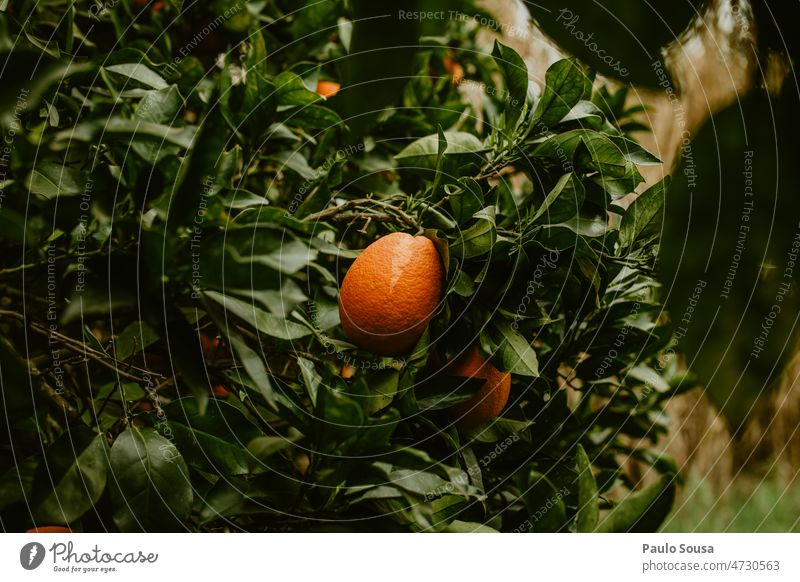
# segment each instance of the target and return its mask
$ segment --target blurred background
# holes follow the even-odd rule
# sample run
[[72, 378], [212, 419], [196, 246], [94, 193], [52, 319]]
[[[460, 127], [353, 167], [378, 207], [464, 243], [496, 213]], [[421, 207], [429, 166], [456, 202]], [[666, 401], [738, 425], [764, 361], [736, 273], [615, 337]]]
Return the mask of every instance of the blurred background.
[[[627, 98], [646, 107], [640, 120], [653, 130], [637, 132], [636, 138], [665, 162], [662, 167], [643, 168], [648, 187], [664, 174], [680, 172], [682, 149], [692, 156], [686, 142], [705, 129], [723, 144], [728, 137], [722, 125], [714, 122], [714, 116], [730, 107], [738, 111], [743, 100], [756, 93], [780, 94], [783, 84], [785, 93], [797, 93], [791, 60], [798, 2], [753, 2], [730, 0], [663, 2], [547, 2], [527, 3], [520, 0], [485, 0], [481, 5], [498, 19], [498, 35], [524, 57], [534, 80], [543, 84], [543, 73], [553, 61], [571, 54], [565, 47], [572, 48], [580, 58], [597, 67], [592, 57], [618, 54], [627, 71], [610, 59], [609, 78], [634, 82]], [[752, 379], [757, 398], [747, 399], [746, 414], [723, 415], [719, 399], [701, 386], [673, 399], [668, 408], [670, 431], [662, 446], [675, 459], [685, 480], [672, 516], [666, 520], [663, 531], [751, 532], [762, 531], [800, 531], [800, 483], [797, 470], [800, 463], [800, 390], [797, 385], [800, 366], [794, 342], [784, 353], [774, 377]], [[770, 110], [764, 110], [749, 123], [770, 126], [776, 124]], [[735, 204], [736, 192], [724, 190], [719, 196]], [[653, 63], [661, 61], [671, 77], [667, 81]], [[793, 192], [797, 191], [796, 177], [786, 177]], [[718, 392], [727, 392], [724, 380], [717, 380]], [[772, 237], [791, 236], [777, 228]], [[717, 191], [698, 192], [714, 199]], [[715, 159], [722, 147], [708, 156]], [[708, 342], [724, 343], [716, 336]], [[782, 182], [771, 186], [779, 192]]]

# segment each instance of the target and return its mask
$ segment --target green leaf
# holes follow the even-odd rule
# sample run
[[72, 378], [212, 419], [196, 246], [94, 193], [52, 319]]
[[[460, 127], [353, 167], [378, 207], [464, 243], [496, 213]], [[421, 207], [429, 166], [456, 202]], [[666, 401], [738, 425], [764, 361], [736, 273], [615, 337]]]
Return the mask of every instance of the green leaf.
[[662, 161], [649, 152], [638, 143], [628, 138], [621, 136], [609, 135], [608, 138], [620, 149], [627, 160], [639, 166], [650, 166], [661, 165]]
[[120, 435], [111, 448], [110, 463], [114, 484], [111, 497], [114, 510], [113, 521], [122, 532], [147, 532], [174, 531], [182, 527], [191, 509], [193, 494], [186, 463], [174, 444], [150, 428], [140, 429], [132, 425]]
[[289, 71], [281, 72], [274, 80], [273, 83], [277, 89], [278, 103], [282, 106], [300, 106], [309, 105], [323, 100], [318, 94], [308, 89], [300, 76]]
[[416, 397], [418, 409], [422, 411], [446, 409], [456, 404], [472, 399], [483, 386], [485, 381], [479, 378], [468, 378], [441, 374], [437, 374], [421, 382], [416, 389]]
[[498, 533], [498, 531], [484, 524], [472, 522], [467, 522], [459, 520], [454, 520], [448, 524], [444, 531], [450, 533]]
[[210, 381], [205, 363], [205, 356], [198, 331], [188, 322], [182, 311], [171, 313], [166, 332], [162, 335], [168, 342], [169, 353], [173, 364], [181, 379], [189, 388], [198, 401], [201, 411], [204, 410], [209, 398]]
[[292, 446], [292, 443], [302, 436], [295, 431], [291, 436], [260, 436], [255, 438], [247, 444], [247, 450], [251, 458], [250, 460], [252, 470], [265, 466], [268, 459], [275, 454]]
[[512, 132], [522, 112], [527, 101], [528, 87], [528, 71], [525, 63], [518, 53], [511, 48], [495, 40], [492, 55], [502, 71], [508, 93], [505, 104], [506, 120], [506, 132]]
[[230, 344], [248, 375], [255, 385], [259, 392], [270, 406], [276, 408], [276, 394], [272, 386], [269, 373], [261, 355], [247, 345], [240, 335], [228, 329], [225, 334]]
[[130, 324], [118, 335], [114, 344], [116, 360], [125, 361], [133, 355], [140, 352], [160, 339], [156, 331], [145, 322], [137, 321]]
[[55, 140], [59, 142], [67, 142], [78, 141], [92, 143], [96, 143], [101, 135], [106, 139], [115, 138], [131, 142], [137, 140], [156, 140], [160, 143], [166, 143], [173, 144], [185, 149], [191, 146], [197, 130], [194, 126], [177, 127], [173, 128], [166, 125], [145, 121], [141, 119], [129, 119], [118, 117], [113, 117], [105, 119], [88, 121], [62, 131], [55, 135]]
[[34, 111], [43, 96], [55, 83], [68, 83], [68, 77], [94, 69], [96, 65], [92, 63], [76, 63], [73, 59], [56, 61], [44, 57], [40, 51], [21, 49], [15, 44], [12, 52], [4, 51], [2, 58], [4, 63], [3, 72], [3, 91], [0, 97], [0, 122], [6, 129], [18, 119], [19, 114], [29, 111]]
[[536, 352], [527, 339], [518, 332], [513, 329], [505, 319], [498, 318], [493, 321], [494, 326], [499, 333], [498, 349], [499, 355], [502, 360], [502, 369], [512, 373], [532, 377], [538, 377], [539, 373]]
[[99, 435], [84, 426], [79, 425], [70, 428], [48, 449], [34, 476], [33, 494], [34, 516], [36, 521], [42, 523], [68, 524], [78, 519], [98, 501], [106, 486], [108, 462], [108, 446], [103, 435]]
[[330, 108], [318, 105], [308, 105], [291, 112], [286, 122], [292, 125], [300, 126], [306, 129], [315, 130], [319, 132], [335, 127], [341, 126], [343, 122], [339, 115]]
[[548, 223], [559, 222], [577, 216], [578, 209], [582, 207], [585, 196], [585, 189], [579, 178], [573, 173], [569, 173], [562, 176], [537, 210], [530, 221], [534, 222], [545, 215]]
[[564, 530], [567, 522], [566, 508], [563, 499], [566, 491], [559, 491], [546, 476], [531, 470], [523, 498], [529, 514], [530, 531], [537, 532], [558, 532]]
[[675, 497], [677, 477], [670, 473], [661, 477], [657, 482], [652, 484], [643, 490], [631, 493], [622, 499], [612, 510], [607, 513], [597, 527], [597, 531], [621, 533], [631, 532], [636, 533], [652, 533], [657, 531], [672, 509]]
[[671, 182], [668, 176], [637, 197], [628, 208], [621, 222], [619, 239], [620, 251], [631, 247], [650, 226], [658, 227], [657, 223], [662, 216], [665, 194]]
[[[443, 135], [447, 142], [447, 148], [444, 153], [440, 171], [448, 178], [457, 177], [461, 169], [468, 164], [480, 162], [483, 145], [480, 139], [471, 133], [461, 132], [444, 132]], [[394, 157], [399, 164], [401, 168], [428, 177], [433, 176], [437, 169], [437, 162], [439, 158], [440, 136], [436, 134], [432, 134], [417, 140], [410, 144]]]
[[209, 315], [222, 332], [245, 371], [249, 377], [249, 382], [242, 378], [241, 373], [238, 369], [231, 373], [231, 377], [240, 384], [253, 387], [273, 409], [277, 408], [276, 399], [278, 395], [273, 388], [269, 373], [261, 354], [249, 347], [240, 333], [230, 324], [226, 314], [221, 306], [216, 301], [212, 302], [204, 297], [204, 304]]
[[[229, 255], [228, 260], [247, 267], [248, 277], [247, 284], [251, 285], [258, 280], [253, 278], [254, 265], [262, 265], [272, 270], [291, 275], [308, 266], [317, 256], [317, 252], [308, 241], [293, 237], [286, 229], [277, 230], [272, 228], [265, 228], [257, 226], [230, 227], [226, 234], [224, 242], [226, 251]], [[231, 286], [229, 282], [225, 287]], [[212, 242], [217, 243], [217, 239]]]
[[598, 523], [599, 517], [599, 511], [597, 487], [591, 469], [590, 463], [585, 451], [581, 445], [577, 445], [576, 453], [577, 471], [578, 505], [576, 524], [577, 532], [590, 532], [594, 531]]
[[205, 414], [201, 414], [196, 399], [192, 397], [185, 397], [170, 403], [163, 408], [169, 428], [159, 424], [161, 434], [172, 439], [188, 465], [208, 472], [226, 475], [240, 475], [250, 473], [252, 462], [251, 456], [246, 448], [247, 444], [260, 435], [261, 431], [247, 419], [242, 411], [224, 401], [215, 400], [207, 407]]
[[305, 358], [300, 357], [296, 359], [301, 371], [302, 377], [311, 400], [312, 404], [316, 405], [317, 399], [317, 395], [319, 388], [323, 381], [321, 377], [317, 372], [313, 362]]
[[300, 481], [293, 476], [285, 476], [272, 471], [252, 477], [232, 477], [225, 479], [219, 479], [203, 499], [203, 505], [199, 516], [202, 524], [223, 517], [228, 518], [248, 514], [265, 514], [280, 513], [279, 508], [289, 506], [297, 500]]
[[342, 451], [336, 447], [357, 433], [362, 433], [366, 418], [361, 406], [348, 396], [330, 388], [323, 384], [318, 391], [315, 409], [322, 422], [318, 422], [315, 427], [318, 432], [314, 439], [325, 452]]
[[546, 73], [544, 92], [535, 107], [531, 122], [550, 128], [565, 118], [580, 101], [589, 97], [591, 93], [591, 80], [586, 74], [575, 59], [563, 59], [550, 66]]
[[369, 385], [369, 391], [367, 403], [367, 412], [371, 415], [385, 408], [391, 404], [398, 390], [400, 374], [399, 370], [389, 369], [376, 371], [370, 378]]
[[293, 171], [301, 178], [305, 180], [315, 180], [320, 177], [315, 170], [309, 166], [307, 159], [298, 151], [283, 150], [272, 155], [268, 158], [280, 164], [281, 171], [288, 169]]
[[123, 63], [104, 67], [105, 70], [135, 81], [155, 89], [165, 89], [168, 85], [166, 81], [159, 75], [141, 63]]
[[261, 135], [272, 120], [277, 108], [277, 91], [275, 86], [271, 83], [258, 71], [254, 69], [248, 72], [241, 107], [239, 111], [239, 117], [246, 131], [252, 129], [248, 134]]
[[243, 320], [256, 330], [273, 337], [286, 340], [296, 340], [313, 334], [312, 330], [305, 326], [267, 312], [252, 304], [215, 291], [205, 291], [205, 296], [222, 306], [231, 314]]
[[[166, 125], [172, 125], [178, 117], [178, 113], [183, 105], [183, 101], [176, 85], [171, 85], [165, 88], [146, 92], [135, 112], [136, 117], [149, 122]], [[130, 146], [145, 160], [154, 165], [164, 158], [170, 155], [176, 155], [179, 150], [178, 146], [168, 145], [152, 140], [133, 141]]]
[[255, 71], [263, 75], [267, 75], [267, 51], [265, 42], [261, 30], [254, 30], [250, 35], [248, 39], [249, 47], [245, 61], [245, 65], [248, 72]]
[[52, 162], [39, 162], [29, 175], [26, 181], [26, 187], [34, 194], [38, 194], [50, 199], [65, 196], [75, 196], [84, 192], [87, 181], [85, 175], [73, 168], [64, 164]]
[[494, 207], [488, 207], [483, 215], [474, 225], [459, 233], [458, 238], [448, 246], [452, 255], [468, 259], [483, 255], [490, 252], [493, 248], [497, 237], [496, 228], [494, 222]]
[[199, 129], [186, 146], [188, 150], [181, 162], [175, 181], [166, 191], [165, 196], [168, 214], [167, 219], [176, 225], [181, 225], [190, 220], [195, 220], [204, 196], [212, 195], [206, 189], [215, 182], [215, 177], [220, 170], [222, 158], [227, 141], [227, 130], [219, 108], [214, 108], [203, 118]]
[[628, 171], [628, 162], [622, 150], [606, 135], [598, 132], [586, 131], [579, 138], [590, 156], [583, 159], [580, 155], [581, 150], [580, 145], [576, 148], [576, 163], [585, 165], [586, 168], [600, 172], [603, 176], [624, 177]]
[[603, 115], [602, 111], [591, 101], [585, 100], [581, 100], [561, 119], [560, 123], [566, 123], [572, 121], [576, 121], [591, 118], [595, 118], [599, 120]]
[[449, 185], [444, 188], [448, 196], [448, 200], [453, 211], [453, 215], [460, 226], [463, 226], [471, 220], [475, 214], [484, 207], [484, 197], [482, 189], [479, 183], [472, 178], [468, 177], [460, 178], [458, 185]]

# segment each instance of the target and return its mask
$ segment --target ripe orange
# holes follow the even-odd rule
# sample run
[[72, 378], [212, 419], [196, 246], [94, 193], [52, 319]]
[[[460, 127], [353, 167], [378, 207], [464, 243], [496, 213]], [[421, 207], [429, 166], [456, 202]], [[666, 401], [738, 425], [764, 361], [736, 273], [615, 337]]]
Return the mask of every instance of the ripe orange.
[[443, 62], [445, 68], [447, 72], [451, 75], [453, 84], [456, 85], [460, 83], [464, 76], [464, 70], [461, 64], [459, 64], [452, 56], [448, 55], [444, 57]]
[[491, 421], [498, 417], [507, 403], [509, 398], [511, 383], [511, 376], [509, 372], [502, 372], [498, 370], [489, 362], [485, 361], [477, 347], [473, 346], [469, 350], [446, 365], [444, 371], [450, 375], [462, 377], [485, 379], [484, 384], [472, 399], [455, 405], [449, 411], [460, 427], [469, 428]]
[[212, 392], [215, 397], [219, 398], [224, 399], [228, 398], [230, 394], [230, 390], [222, 383], [217, 383], [212, 388]]
[[136, 412], [149, 412], [154, 410], [152, 403], [147, 400], [140, 400], [133, 407]]
[[[159, 12], [165, 8], [165, 3], [162, 1], [153, 2], [151, 7], [151, 11], [155, 12]], [[146, 6], [149, 2], [149, 0], [134, 0], [133, 4], [134, 8], [140, 10]]]
[[341, 367], [340, 377], [345, 380], [352, 380], [354, 377], [357, 371], [356, 367], [352, 366], [346, 363]]
[[341, 286], [339, 301], [339, 315], [345, 334], [351, 342], [378, 355], [395, 356], [408, 352], [417, 342], [433, 316], [442, 298], [445, 286], [445, 267], [431, 239], [404, 233], [393, 233], [380, 238], [368, 246], [354, 262], [348, 271]]
[[316, 88], [316, 92], [323, 97], [328, 98], [335, 96], [339, 91], [341, 87], [339, 83], [334, 82], [330, 81], [318, 81]]
[[310, 466], [310, 457], [305, 453], [298, 453], [293, 459], [295, 467], [300, 474], [304, 476], [308, 473], [308, 470]]
[[206, 360], [212, 363], [218, 362], [220, 360], [226, 360], [231, 358], [231, 354], [227, 347], [223, 345], [220, 339], [216, 337], [212, 337], [204, 333], [200, 333], [200, 338], [203, 355]]
[[43, 527], [38, 527], [27, 530], [25, 533], [73, 533], [71, 529], [66, 527], [60, 526], [41, 526]]

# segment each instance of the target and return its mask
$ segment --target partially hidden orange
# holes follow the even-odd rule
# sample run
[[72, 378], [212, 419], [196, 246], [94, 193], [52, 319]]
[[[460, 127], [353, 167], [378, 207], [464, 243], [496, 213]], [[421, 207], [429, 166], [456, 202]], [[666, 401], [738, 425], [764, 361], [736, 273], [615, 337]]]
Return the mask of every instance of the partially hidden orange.
[[341, 87], [340, 84], [332, 81], [318, 81], [316, 88], [316, 92], [323, 97], [328, 98], [335, 96], [339, 91]]
[[464, 70], [461, 64], [459, 64], [452, 56], [448, 55], [443, 58], [444, 67], [451, 77], [453, 85], [458, 85], [463, 80], [464, 74]]
[[478, 348], [474, 346], [447, 364], [444, 369], [445, 374], [460, 377], [482, 379], [486, 381], [472, 399], [456, 404], [450, 408], [450, 413], [459, 427], [469, 428], [492, 421], [498, 417], [507, 403], [509, 398], [511, 385], [511, 372], [502, 372], [483, 358]]
[[443, 296], [445, 285], [445, 269], [438, 251], [430, 239], [405, 233], [394, 233], [382, 237], [371, 244], [361, 253], [348, 270], [340, 289], [339, 312], [341, 323], [347, 338], [356, 345], [382, 356], [397, 356], [408, 352], [417, 342], [435, 313]]

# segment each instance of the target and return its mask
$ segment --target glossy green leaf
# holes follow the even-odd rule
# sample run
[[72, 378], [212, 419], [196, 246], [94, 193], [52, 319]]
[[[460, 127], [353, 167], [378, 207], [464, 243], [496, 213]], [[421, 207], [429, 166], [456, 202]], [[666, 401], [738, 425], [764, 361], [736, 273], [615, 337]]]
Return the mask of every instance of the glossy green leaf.
[[643, 490], [630, 493], [625, 497], [610, 511], [603, 518], [597, 527], [597, 531], [623, 533], [631, 532], [640, 533], [656, 533], [672, 509], [676, 491], [676, 479], [674, 475], [664, 475], [660, 479]]
[[293, 340], [312, 335], [313, 331], [305, 326], [269, 313], [250, 303], [213, 291], [206, 291], [205, 296], [222, 306], [226, 311], [248, 323], [252, 327], [260, 332], [276, 338], [287, 340]]
[[[479, 163], [482, 157], [483, 145], [480, 139], [472, 134], [463, 132], [443, 132], [447, 143], [440, 169], [448, 178], [457, 178], [460, 171], [465, 165]], [[437, 168], [440, 140], [436, 133], [417, 140], [405, 147], [395, 158], [401, 168], [427, 176], [432, 174]]]
[[624, 216], [620, 225], [619, 246], [624, 249], [634, 244], [645, 231], [650, 230], [659, 231], [665, 195], [670, 183], [668, 176], [641, 194], [632, 202]]
[[34, 476], [33, 495], [33, 506], [35, 519], [41, 523], [70, 524], [79, 518], [98, 501], [106, 486], [109, 451], [104, 435], [100, 435], [83, 426], [74, 426], [65, 432], [47, 451]]
[[121, 361], [125, 361], [133, 355], [140, 352], [160, 339], [157, 332], [145, 322], [138, 321], [130, 324], [123, 329], [117, 337], [114, 343], [115, 357]]
[[540, 532], [556, 532], [563, 531], [567, 523], [567, 515], [564, 500], [565, 490], [557, 490], [547, 477], [533, 470], [528, 478], [528, 483], [523, 497], [529, 515], [528, 520], [529, 526], [525, 531]]
[[26, 186], [31, 193], [40, 195], [50, 199], [69, 196], [76, 196], [84, 192], [86, 187], [86, 176], [75, 168], [64, 164], [49, 162], [40, 162], [29, 175], [26, 181]]
[[248, 443], [260, 435], [260, 431], [239, 409], [224, 401], [214, 400], [207, 408], [204, 415], [200, 413], [196, 399], [189, 397], [176, 400], [163, 408], [169, 427], [159, 425], [159, 432], [164, 436], [172, 439], [188, 465], [205, 471], [227, 475], [238, 475], [250, 473], [251, 457], [246, 448]]
[[528, 72], [526, 64], [516, 51], [496, 40], [491, 54], [502, 71], [508, 94], [505, 99], [506, 125], [506, 130], [511, 133], [527, 102], [528, 86]]
[[124, 64], [118, 64], [104, 67], [105, 70], [150, 87], [157, 89], [163, 89], [168, 86], [167, 82], [159, 75], [142, 63], [126, 63]]
[[111, 448], [110, 467], [114, 486], [111, 491], [114, 510], [114, 523], [123, 532], [143, 532], [173, 531], [182, 528], [191, 508], [193, 494], [186, 462], [172, 442], [160, 435], [154, 429], [130, 427], [119, 436]]
[[577, 216], [578, 209], [582, 207], [585, 195], [585, 188], [575, 174], [570, 173], [562, 176], [537, 209], [531, 220], [533, 222], [544, 216], [549, 223], [556, 223]]
[[576, 480], [578, 491], [578, 506], [576, 522], [576, 527], [578, 532], [593, 532], [597, 526], [599, 519], [599, 510], [597, 488], [588, 457], [585, 451], [581, 445], [577, 445], [576, 452], [577, 475]]
[[567, 59], [557, 61], [547, 70], [545, 78], [545, 88], [541, 97], [537, 102], [533, 114], [532, 121], [549, 128], [558, 123], [567, 116], [578, 103], [589, 96], [591, 91], [591, 80], [575, 60]]
[[498, 355], [502, 362], [502, 370], [521, 375], [535, 377], [539, 376], [538, 361], [535, 350], [524, 336], [512, 328], [510, 324], [503, 319], [496, 319], [493, 324], [497, 332]]

